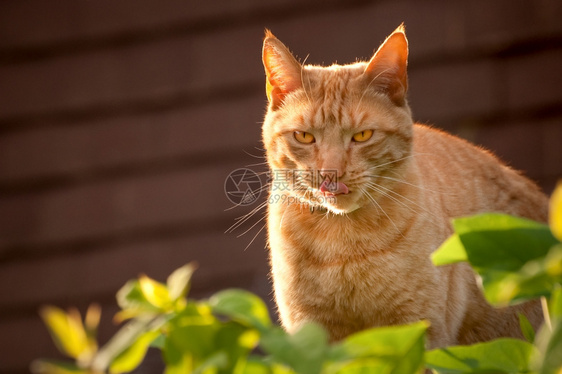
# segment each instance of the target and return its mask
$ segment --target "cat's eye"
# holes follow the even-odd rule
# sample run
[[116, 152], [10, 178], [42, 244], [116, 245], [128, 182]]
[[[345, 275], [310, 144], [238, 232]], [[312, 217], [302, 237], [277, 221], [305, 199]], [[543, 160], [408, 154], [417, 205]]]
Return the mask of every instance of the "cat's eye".
[[307, 132], [299, 131], [295, 131], [294, 134], [295, 139], [299, 142], [301, 143], [308, 144], [316, 142], [314, 137], [311, 133]]
[[364, 130], [353, 135], [352, 139], [356, 142], [364, 142], [368, 140], [372, 137], [373, 133], [373, 130]]

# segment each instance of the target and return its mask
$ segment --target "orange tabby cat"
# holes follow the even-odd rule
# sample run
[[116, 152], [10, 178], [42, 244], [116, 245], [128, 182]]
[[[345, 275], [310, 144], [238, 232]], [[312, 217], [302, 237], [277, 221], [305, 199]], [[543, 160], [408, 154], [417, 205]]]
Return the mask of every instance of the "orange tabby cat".
[[[467, 263], [435, 268], [429, 256], [452, 233], [451, 218], [483, 212], [496, 211], [543, 221], [547, 220], [547, 199], [535, 184], [500, 162], [491, 154], [454, 136], [413, 122], [406, 99], [408, 42], [402, 25], [383, 42], [370, 61], [329, 67], [301, 66], [286, 47], [268, 31], [263, 44], [263, 62], [266, 70], [269, 105], [263, 127], [263, 139], [273, 177], [268, 216], [268, 231], [275, 296], [283, 326], [291, 333], [306, 320], [316, 321], [327, 328], [333, 341], [368, 327], [409, 323], [423, 319], [430, 321], [429, 346], [434, 347], [483, 341], [502, 336], [522, 337], [517, 319], [519, 311], [525, 313], [535, 328], [541, 323], [542, 314], [537, 301], [496, 311], [485, 300]], [[321, 181], [314, 181], [318, 171]]]

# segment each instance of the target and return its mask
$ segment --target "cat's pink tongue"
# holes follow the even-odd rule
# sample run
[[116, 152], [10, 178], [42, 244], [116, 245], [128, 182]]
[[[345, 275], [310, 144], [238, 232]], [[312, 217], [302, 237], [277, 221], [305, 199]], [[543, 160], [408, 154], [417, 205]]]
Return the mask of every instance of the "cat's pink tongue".
[[347, 186], [342, 182], [331, 182], [325, 181], [321, 184], [320, 189], [320, 191], [324, 194], [334, 195], [343, 194], [348, 194], [349, 190]]

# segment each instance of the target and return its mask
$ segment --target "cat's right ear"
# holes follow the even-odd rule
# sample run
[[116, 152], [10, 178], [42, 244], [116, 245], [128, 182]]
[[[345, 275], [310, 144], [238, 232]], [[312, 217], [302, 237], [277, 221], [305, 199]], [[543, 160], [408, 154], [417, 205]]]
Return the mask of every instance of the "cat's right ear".
[[400, 106], [404, 105], [406, 93], [408, 87], [407, 76], [408, 42], [405, 33], [404, 23], [402, 24], [388, 37], [368, 63], [364, 73], [368, 80], [368, 85], [378, 89], [386, 94], [396, 104]]
[[282, 103], [286, 95], [302, 86], [301, 75], [301, 66], [285, 45], [281, 42], [267, 29], [263, 45], [262, 58], [266, 74], [266, 93], [269, 101], [274, 109], [278, 108]]

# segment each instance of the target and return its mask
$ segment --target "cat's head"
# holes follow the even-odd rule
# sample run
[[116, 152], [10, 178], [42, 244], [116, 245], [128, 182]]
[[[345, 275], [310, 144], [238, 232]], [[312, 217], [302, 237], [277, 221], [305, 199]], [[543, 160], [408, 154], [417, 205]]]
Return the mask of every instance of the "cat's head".
[[412, 146], [412, 124], [411, 113], [406, 101], [408, 44], [403, 26], [399, 26], [385, 41], [369, 61], [325, 67], [301, 65], [277, 38], [267, 30], [263, 48], [263, 61], [266, 73], [266, 90], [269, 104], [263, 127], [263, 139], [267, 153], [268, 162], [273, 175], [272, 192], [291, 196], [292, 202], [324, 207], [335, 213], [347, 213], [376, 202], [377, 196], [388, 194], [384, 176], [389, 181], [398, 178], [400, 167], [408, 160]]

